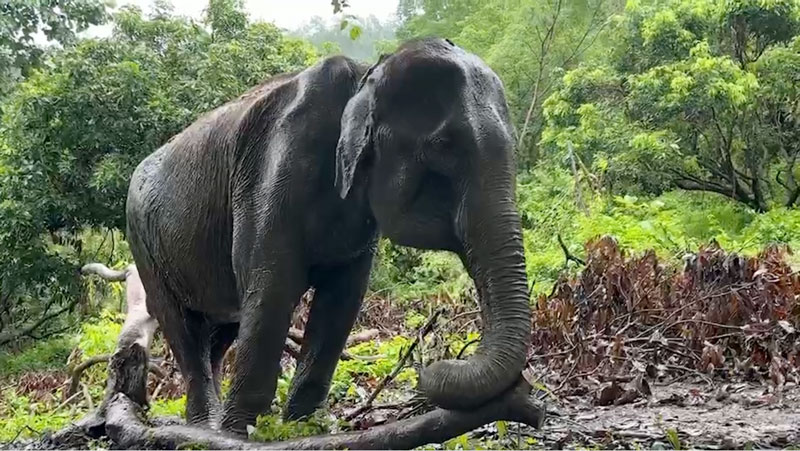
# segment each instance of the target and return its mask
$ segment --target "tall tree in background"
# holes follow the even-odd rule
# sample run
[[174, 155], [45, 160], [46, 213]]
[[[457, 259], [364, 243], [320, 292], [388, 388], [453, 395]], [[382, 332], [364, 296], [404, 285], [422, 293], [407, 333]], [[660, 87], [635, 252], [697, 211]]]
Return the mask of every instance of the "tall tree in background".
[[602, 67], [581, 67], [564, 75], [563, 87], [546, 102], [547, 126], [543, 141], [555, 155], [563, 155], [571, 144], [583, 160], [593, 165], [611, 187], [656, 193], [675, 188], [713, 192], [735, 199], [760, 212], [777, 205], [795, 206], [800, 196], [799, 176], [800, 136], [800, 82], [800, 3], [796, 0], [739, 0], [724, 2], [705, 0], [678, 0], [646, 6], [631, 1], [617, 28], [619, 45], [611, 61]]
[[77, 33], [86, 29], [90, 26], [104, 23], [107, 19], [105, 4], [102, 0], [3, 0], [0, 4], [0, 96], [13, 83], [27, 76], [31, 70], [40, 64], [44, 49], [34, 41], [38, 33], [48, 40], [63, 45], [75, 43]]

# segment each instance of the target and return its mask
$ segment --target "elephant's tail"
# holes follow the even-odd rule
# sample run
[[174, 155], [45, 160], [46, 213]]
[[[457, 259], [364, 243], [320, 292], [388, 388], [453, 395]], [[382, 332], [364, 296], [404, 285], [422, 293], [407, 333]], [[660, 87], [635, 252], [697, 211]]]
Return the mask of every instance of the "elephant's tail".
[[84, 265], [81, 269], [82, 275], [95, 274], [108, 281], [126, 281], [128, 273], [128, 267], [124, 270], [114, 270], [101, 263], [91, 263]]

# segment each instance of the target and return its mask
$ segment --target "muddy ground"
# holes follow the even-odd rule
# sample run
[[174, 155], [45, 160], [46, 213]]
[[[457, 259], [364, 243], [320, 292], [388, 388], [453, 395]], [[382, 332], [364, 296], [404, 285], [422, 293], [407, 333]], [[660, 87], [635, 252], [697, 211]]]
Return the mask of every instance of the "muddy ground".
[[591, 396], [571, 397], [548, 401], [548, 418], [542, 431], [523, 430], [520, 437], [515, 437], [517, 430], [512, 425], [509, 440], [518, 440], [520, 447], [555, 449], [578, 448], [611, 449], [672, 449], [676, 448], [725, 449], [783, 449], [800, 447], [800, 387], [790, 383], [778, 394], [772, 393], [760, 384], [735, 384], [710, 386], [702, 382], [651, 386], [652, 396], [626, 405], [596, 406]]

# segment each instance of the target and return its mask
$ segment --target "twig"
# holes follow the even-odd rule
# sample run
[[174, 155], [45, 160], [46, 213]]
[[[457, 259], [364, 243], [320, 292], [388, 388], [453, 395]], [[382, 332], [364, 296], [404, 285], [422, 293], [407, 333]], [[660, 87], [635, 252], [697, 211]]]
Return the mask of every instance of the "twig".
[[586, 264], [584, 260], [570, 253], [562, 238], [560, 234], [557, 234], [557, 239], [560, 246], [565, 255], [566, 262], [573, 261], [581, 265], [585, 265]]
[[462, 317], [474, 315], [480, 313], [480, 309], [474, 309], [476, 310], [472, 310], [460, 313], [455, 315], [450, 318], [449, 322], [453, 323], [454, 322]]
[[91, 411], [94, 410], [94, 405], [93, 401], [89, 392], [88, 386], [84, 383], [81, 383], [83, 394], [86, 400], [88, 405], [88, 409]]
[[460, 359], [461, 358], [463, 354], [469, 346], [480, 341], [480, 340], [481, 339], [477, 338], [467, 342], [461, 349], [458, 353], [456, 357], [456, 359]]
[[394, 369], [390, 374], [383, 378], [367, 399], [363, 405], [357, 408], [345, 416], [345, 421], [350, 421], [369, 409], [374, 401], [387, 384], [393, 380], [405, 367], [406, 362], [420, 342], [434, 327], [436, 321], [443, 311], [442, 309], [438, 309], [418, 332], [416, 337], [409, 347], [399, 360]]
[[165, 384], [165, 380], [163, 379], [159, 381], [151, 396], [151, 399], [156, 399], [160, 393], [160, 392], [163, 388]]
[[683, 357], [688, 359], [697, 361], [702, 360], [697, 355], [687, 354], [672, 348], [667, 344], [662, 343], [657, 341], [652, 342], [667, 351], [672, 353]]
[[31, 337], [34, 332], [48, 321], [65, 313], [70, 310], [79, 302], [75, 300], [62, 308], [54, 312], [48, 314], [44, 314], [40, 319], [29, 325], [21, 327], [14, 332], [12, 332], [5, 334], [0, 334], [0, 347], [1, 347], [11, 342], [23, 337]]
[[713, 382], [710, 378], [699, 371], [693, 369], [678, 365], [664, 365], [669, 369], [678, 370], [693, 374], [703, 379], [708, 385], [713, 386]]
[[[69, 396], [77, 392], [78, 387], [80, 384], [80, 378], [83, 372], [93, 365], [100, 363], [106, 363], [113, 357], [109, 354], [104, 354], [100, 355], [94, 356], [84, 361], [75, 367], [71, 373], [70, 382], [66, 395]], [[167, 377], [166, 372], [154, 362], [150, 361], [148, 365], [148, 370], [162, 379]]]
[[744, 330], [742, 326], [735, 326], [717, 323], [703, 320], [691, 319], [683, 319], [670, 324], [664, 330], [674, 327], [674, 326], [686, 323], [690, 323], [706, 325], [726, 329], [742, 331]]
[[529, 361], [534, 359], [538, 359], [554, 357], [571, 353], [573, 351], [577, 348], [577, 345], [573, 345], [568, 349], [563, 351], [545, 354], [539, 355], [534, 355], [529, 358]]
[[[580, 361], [582, 354], [582, 350], [577, 357], [567, 376], [555, 390], [553, 390], [553, 394], [559, 392], [566, 384], [566, 383], [572, 379], [572, 376], [576, 369]], [[598, 367], [599, 369], [599, 364]]]
[[69, 387], [67, 392], [67, 396], [70, 396], [77, 392], [77, 390], [80, 384], [80, 377], [85, 370], [94, 365], [99, 363], [106, 362], [111, 358], [111, 354], [103, 354], [101, 355], [94, 356], [84, 361], [78, 365], [72, 370]]
[[24, 430], [28, 430], [34, 433], [34, 434], [41, 435], [41, 432], [35, 429], [28, 425], [24, 425], [26, 426], [21, 427], [9, 443], [13, 443], [17, 440]]
[[55, 408], [53, 411], [56, 412], [76, 398], [76, 397], [82, 393], [78, 392], [75, 392]]

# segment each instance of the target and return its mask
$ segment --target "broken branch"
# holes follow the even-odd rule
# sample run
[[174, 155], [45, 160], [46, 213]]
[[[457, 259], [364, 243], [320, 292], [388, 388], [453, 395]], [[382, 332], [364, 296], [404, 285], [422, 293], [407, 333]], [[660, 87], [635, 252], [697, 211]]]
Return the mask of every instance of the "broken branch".
[[581, 265], [585, 266], [586, 262], [582, 259], [574, 255], [569, 251], [562, 238], [560, 234], [557, 234], [557, 239], [560, 246], [565, 256], [566, 262], [573, 261]]
[[395, 378], [402, 370], [405, 366], [406, 362], [419, 343], [434, 327], [436, 321], [443, 311], [442, 309], [438, 309], [431, 317], [419, 330], [415, 339], [399, 360], [392, 372], [381, 380], [381, 381], [361, 407], [357, 408], [345, 416], [346, 421], [350, 421], [370, 408], [380, 392], [385, 388], [387, 384]]
[[438, 409], [419, 416], [374, 427], [368, 430], [316, 436], [281, 442], [263, 443], [244, 440], [224, 435], [205, 429], [183, 426], [148, 427], [140, 420], [140, 408], [123, 394], [116, 394], [108, 406], [106, 429], [114, 443], [123, 448], [140, 448], [144, 445], [161, 449], [175, 449], [190, 444], [212, 449], [411, 449], [425, 444], [442, 442], [494, 421], [514, 421], [540, 428], [544, 420], [545, 408], [530, 396], [531, 387], [522, 378], [516, 386], [494, 400], [476, 409], [461, 411]]

